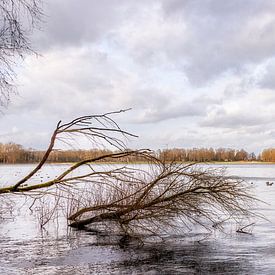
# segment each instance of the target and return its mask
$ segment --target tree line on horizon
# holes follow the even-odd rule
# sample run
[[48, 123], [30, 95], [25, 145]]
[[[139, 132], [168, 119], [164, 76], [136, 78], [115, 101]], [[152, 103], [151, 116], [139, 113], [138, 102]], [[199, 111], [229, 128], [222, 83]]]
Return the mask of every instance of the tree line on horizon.
[[[272, 148], [263, 150], [257, 157], [254, 152], [250, 153], [242, 149], [220, 148], [216, 149], [210, 148], [194, 148], [190, 149], [178, 148], [174, 148], [170, 149], [157, 150], [152, 153], [162, 161], [176, 161], [204, 162], [219, 161], [223, 162], [238, 161], [256, 161], [254, 160], [269, 162], [275, 162], [275, 149]], [[26, 149], [21, 145], [10, 142], [11, 143], [0, 143], [0, 163], [4, 164], [27, 163], [36, 163], [40, 161], [45, 152], [40, 150]], [[70, 149], [72, 150], [54, 150], [49, 157], [48, 162], [55, 163], [77, 162], [89, 158], [94, 158], [103, 155], [113, 153], [113, 151], [105, 149], [75, 150]], [[127, 159], [122, 160], [118, 159], [116, 161], [136, 162], [141, 160], [132, 156]]]

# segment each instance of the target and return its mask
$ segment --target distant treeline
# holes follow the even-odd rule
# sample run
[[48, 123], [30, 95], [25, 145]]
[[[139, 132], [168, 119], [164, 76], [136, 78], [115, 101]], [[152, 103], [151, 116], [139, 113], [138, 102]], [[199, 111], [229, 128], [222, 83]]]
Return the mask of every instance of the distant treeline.
[[[257, 157], [253, 152], [249, 153], [243, 149], [237, 150], [233, 149], [221, 148], [216, 149], [210, 148], [200, 148], [186, 149], [175, 148], [171, 149], [158, 150], [153, 153], [162, 160], [169, 161], [189, 161], [193, 162], [216, 161], [223, 161], [227, 162], [232, 161], [252, 161], [256, 160], [270, 162], [275, 162], [275, 149], [266, 149]], [[40, 161], [45, 151], [41, 151], [30, 149], [26, 149], [22, 146], [14, 143], [8, 143], [4, 144], [0, 143], [0, 163], [8, 163], [12, 164], [17, 163], [35, 163]], [[54, 163], [75, 162], [90, 158], [94, 158], [106, 154], [113, 153], [109, 150], [103, 150], [93, 149], [91, 150], [56, 150], [52, 152], [48, 160], [50, 162]], [[125, 159], [116, 159], [116, 161], [127, 161], [131, 162], [140, 161], [142, 160], [132, 156]]]
[[[32, 149], [26, 149], [21, 145], [13, 143], [8, 143], [4, 144], [0, 143], [0, 163], [8, 163], [12, 164], [19, 163], [35, 163], [39, 162], [42, 158], [45, 152]], [[108, 154], [112, 152], [108, 150], [68, 150], [64, 151], [58, 150], [53, 150], [49, 156], [48, 161], [54, 163], [72, 162], [76, 162], [92, 157], [97, 157], [104, 154]]]
[[275, 148], [271, 148], [263, 150], [263, 152], [261, 154], [261, 158], [263, 161], [270, 162], [275, 162]]
[[158, 150], [157, 152], [159, 157], [164, 160], [173, 161], [192, 161], [196, 162], [213, 161], [252, 161], [258, 159], [254, 153], [249, 153], [242, 149], [240, 150], [221, 148], [216, 149], [210, 148], [203, 148], [183, 149], [176, 148], [172, 149]]

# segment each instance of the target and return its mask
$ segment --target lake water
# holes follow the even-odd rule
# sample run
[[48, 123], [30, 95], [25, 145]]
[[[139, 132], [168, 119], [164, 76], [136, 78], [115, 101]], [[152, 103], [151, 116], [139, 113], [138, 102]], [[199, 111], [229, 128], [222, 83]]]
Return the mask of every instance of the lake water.
[[[163, 241], [159, 241], [147, 239], [142, 246], [138, 241], [133, 241], [123, 247], [119, 241], [119, 236], [93, 232], [77, 231], [68, 228], [64, 223], [55, 221], [41, 231], [35, 212], [31, 212], [26, 206], [25, 199], [21, 197], [15, 200], [13, 215], [9, 213], [3, 213], [5, 219], [0, 220], [0, 274], [275, 274], [275, 186], [267, 186], [266, 181], [275, 182], [275, 165], [245, 164], [241, 165], [218, 165], [214, 167], [226, 167], [228, 174], [243, 178], [249, 183], [253, 182], [253, 191], [256, 196], [268, 204], [259, 204], [257, 211], [269, 220], [254, 219], [255, 224], [251, 235], [236, 233], [234, 227], [228, 232], [221, 232], [215, 231], [210, 234], [195, 230], [179, 235], [166, 236]], [[0, 165], [0, 181], [2, 185], [14, 182], [31, 170], [32, 165]], [[66, 165], [47, 165], [45, 171], [37, 176], [36, 180], [41, 181], [54, 174], [66, 168]]]

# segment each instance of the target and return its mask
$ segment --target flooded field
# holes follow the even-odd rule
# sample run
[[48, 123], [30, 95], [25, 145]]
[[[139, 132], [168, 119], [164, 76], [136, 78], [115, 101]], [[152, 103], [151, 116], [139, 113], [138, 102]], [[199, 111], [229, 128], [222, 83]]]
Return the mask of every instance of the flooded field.
[[[269, 220], [255, 219], [252, 234], [246, 234], [236, 233], [236, 226], [229, 226], [227, 232], [214, 231], [210, 233], [196, 229], [178, 235], [164, 236], [162, 241], [147, 237], [142, 245], [137, 239], [124, 244], [120, 242], [121, 236], [111, 235], [106, 232], [88, 232], [69, 229], [65, 223], [61, 221], [53, 223], [41, 231], [36, 215], [27, 208], [24, 202], [24, 198], [18, 198], [12, 215], [4, 213], [5, 219], [0, 221], [0, 274], [275, 274], [275, 185], [267, 187], [266, 182], [275, 182], [275, 165], [244, 164], [222, 166], [227, 168], [228, 174], [240, 177], [246, 180], [253, 189], [254, 195], [268, 204], [259, 204], [257, 211]], [[0, 181], [2, 185], [12, 182], [26, 174], [33, 166], [27, 165], [1, 165], [0, 170]], [[64, 165], [48, 165], [43, 173], [36, 180], [42, 180], [49, 175], [56, 174], [67, 166]]]

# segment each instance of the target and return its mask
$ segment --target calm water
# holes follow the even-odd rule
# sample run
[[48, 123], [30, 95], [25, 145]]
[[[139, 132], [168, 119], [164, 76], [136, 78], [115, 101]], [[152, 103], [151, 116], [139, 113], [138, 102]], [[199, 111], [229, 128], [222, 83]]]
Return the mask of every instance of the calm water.
[[[5, 219], [0, 220], [0, 274], [275, 274], [275, 186], [266, 186], [266, 181], [275, 181], [275, 165], [228, 165], [227, 170], [229, 174], [241, 177], [253, 183], [254, 191], [258, 198], [268, 203], [258, 205], [258, 211], [270, 220], [253, 220], [254, 224], [252, 235], [236, 233], [233, 225], [226, 233], [216, 232], [208, 233], [196, 230], [180, 235], [165, 237], [163, 241], [147, 238], [142, 246], [138, 240], [133, 240], [127, 245], [122, 246], [119, 241], [121, 237], [102, 233], [78, 231], [70, 230], [62, 221], [56, 221], [43, 230], [39, 228], [36, 214], [31, 212], [28, 208], [24, 198], [18, 198], [14, 207], [13, 216], [8, 213], [4, 213]], [[0, 181], [2, 185], [15, 181], [32, 168], [28, 165], [1, 165], [0, 170]], [[49, 165], [44, 172], [38, 175], [36, 180], [41, 181], [65, 168], [65, 165]]]

